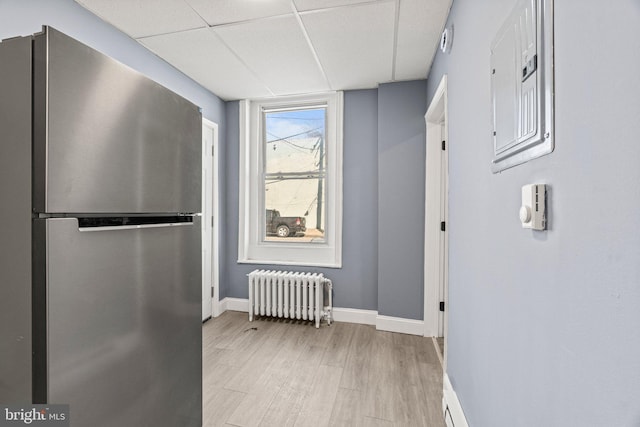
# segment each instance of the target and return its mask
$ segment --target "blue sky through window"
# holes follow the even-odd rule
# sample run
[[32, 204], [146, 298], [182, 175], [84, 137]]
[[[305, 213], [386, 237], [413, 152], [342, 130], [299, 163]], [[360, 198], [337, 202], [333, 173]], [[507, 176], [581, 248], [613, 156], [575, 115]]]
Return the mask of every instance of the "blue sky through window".
[[317, 108], [315, 109], [304, 109], [298, 110], [267, 113], [266, 126], [266, 134], [267, 143], [277, 140], [288, 139], [305, 139], [320, 136], [324, 137], [325, 125], [325, 108]]

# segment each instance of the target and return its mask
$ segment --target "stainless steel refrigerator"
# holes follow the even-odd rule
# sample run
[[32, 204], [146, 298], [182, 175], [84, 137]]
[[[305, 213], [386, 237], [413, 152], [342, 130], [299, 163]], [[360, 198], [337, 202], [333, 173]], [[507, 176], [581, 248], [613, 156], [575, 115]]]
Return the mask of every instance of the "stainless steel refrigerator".
[[196, 105], [118, 62], [47, 26], [42, 33], [0, 42], [0, 403], [70, 404], [71, 426], [201, 426], [202, 420], [201, 291], [200, 220], [201, 200], [201, 113]]

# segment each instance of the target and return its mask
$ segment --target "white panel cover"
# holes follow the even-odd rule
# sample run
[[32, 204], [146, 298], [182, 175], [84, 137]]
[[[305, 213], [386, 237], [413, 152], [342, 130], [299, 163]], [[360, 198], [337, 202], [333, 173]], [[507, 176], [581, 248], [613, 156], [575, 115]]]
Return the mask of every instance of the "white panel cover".
[[[525, 68], [528, 64], [532, 64], [537, 53], [536, 20], [536, 9], [535, 0], [531, 0], [526, 2], [524, 7], [520, 11], [518, 19], [516, 23], [517, 38], [519, 39], [519, 70]], [[524, 138], [534, 135], [537, 130], [537, 112], [538, 108], [537, 89], [537, 70], [527, 78], [522, 83], [520, 104], [519, 137]], [[524, 76], [519, 73], [518, 76], [521, 80]]]
[[497, 172], [551, 152], [554, 148], [553, 134], [553, 22], [551, 0], [519, 0], [492, 42], [491, 49], [491, 69], [494, 139], [495, 149], [492, 170]]
[[495, 43], [491, 58], [493, 102], [493, 110], [495, 149], [496, 153], [502, 151], [513, 144], [517, 139], [517, 120], [519, 83], [516, 77], [515, 52], [516, 52], [514, 27], [509, 27]]
[[494, 111], [495, 151], [499, 152], [534, 135], [538, 129], [537, 122], [538, 114], [537, 81], [538, 75], [535, 65], [537, 60], [536, 17], [535, 0], [522, 1], [493, 44], [491, 58]]

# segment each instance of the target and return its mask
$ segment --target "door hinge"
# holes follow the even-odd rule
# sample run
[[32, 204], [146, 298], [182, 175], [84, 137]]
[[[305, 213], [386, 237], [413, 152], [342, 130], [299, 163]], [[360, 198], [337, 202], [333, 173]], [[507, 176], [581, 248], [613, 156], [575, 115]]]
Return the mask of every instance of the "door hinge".
[[442, 221], [440, 224], [440, 227], [441, 231], [446, 231], [446, 222]]
[[214, 288], [212, 285], [211, 290], [211, 298], [215, 297], [214, 296]]
[[439, 303], [439, 311], [444, 312], [445, 310], [445, 303], [446, 302], [442, 301], [440, 302]]
[[211, 220], [211, 226], [213, 229], [214, 225], [214, 218], [212, 215]]
[[442, 143], [442, 150], [445, 150], [446, 148], [446, 141], [443, 140]]

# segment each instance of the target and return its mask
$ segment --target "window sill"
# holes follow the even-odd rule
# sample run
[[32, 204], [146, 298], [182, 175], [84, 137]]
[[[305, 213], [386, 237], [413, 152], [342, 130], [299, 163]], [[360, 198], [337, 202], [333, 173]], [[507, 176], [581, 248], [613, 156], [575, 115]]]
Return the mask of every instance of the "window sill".
[[341, 263], [325, 263], [321, 262], [317, 263], [301, 262], [286, 261], [276, 260], [238, 259], [236, 263], [243, 264], [272, 265], [298, 266], [303, 267], [319, 267], [340, 269], [342, 267]]

